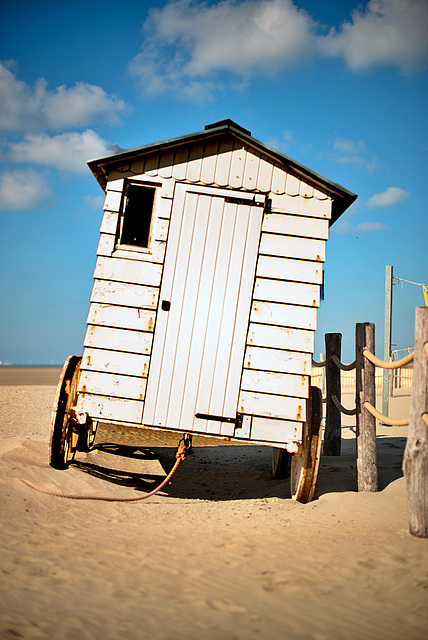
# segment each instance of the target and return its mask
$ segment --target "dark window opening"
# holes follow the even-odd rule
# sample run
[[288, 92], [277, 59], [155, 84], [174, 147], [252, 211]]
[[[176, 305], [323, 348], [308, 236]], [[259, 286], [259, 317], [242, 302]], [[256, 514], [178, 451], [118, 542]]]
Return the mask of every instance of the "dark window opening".
[[123, 214], [120, 243], [130, 245], [147, 248], [149, 245], [150, 232], [154, 201], [155, 193], [155, 189], [141, 185], [129, 184], [127, 188], [126, 196]]

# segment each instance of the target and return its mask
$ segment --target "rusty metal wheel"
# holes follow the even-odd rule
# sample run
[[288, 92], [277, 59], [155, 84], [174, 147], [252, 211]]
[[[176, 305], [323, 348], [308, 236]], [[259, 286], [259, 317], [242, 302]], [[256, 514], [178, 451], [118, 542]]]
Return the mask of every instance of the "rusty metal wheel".
[[276, 448], [272, 448], [272, 478], [279, 479], [288, 477], [290, 472], [290, 465], [291, 455], [286, 449]]
[[80, 369], [81, 357], [77, 356], [69, 356], [64, 364], [58, 384], [57, 389], [52, 416], [52, 427], [50, 457], [50, 465], [57, 469], [63, 469], [67, 468], [74, 457], [77, 446], [79, 434], [79, 426], [75, 424], [71, 417], [70, 412], [76, 401], [77, 397], [77, 387], [80, 375]]
[[302, 444], [299, 448], [298, 452], [292, 455], [291, 466], [290, 484], [292, 499], [304, 503], [310, 502], [313, 496], [315, 489], [319, 466], [322, 436], [322, 394], [319, 388], [311, 386], [310, 391], [310, 396], [308, 401], [307, 420], [303, 428], [303, 435]]
[[87, 419], [86, 424], [81, 427], [81, 431], [79, 437], [77, 447], [79, 451], [87, 453], [93, 450], [98, 425], [98, 421], [93, 421], [88, 415]]

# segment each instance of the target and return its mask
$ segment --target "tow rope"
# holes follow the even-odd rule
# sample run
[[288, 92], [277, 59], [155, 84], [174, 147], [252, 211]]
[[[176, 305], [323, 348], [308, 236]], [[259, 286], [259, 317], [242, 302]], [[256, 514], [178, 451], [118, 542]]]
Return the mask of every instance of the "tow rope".
[[77, 500], [86, 500], [116, 502], [135, 502], [147, 499], [159, 492], [171, 479], [177, 470], [182, 461], [184, 461], [186, 452], [191, 447], [191, 442], [189, 438], [183, 438], [179, 443], [177, 451], [175, 455], [176, 461], [170, 472], [162, 482], [160, 485], [144, 496], [134, 497], [121, 497], [97, 496], [77, 494], [69, 494], [54, 490], [49, 489], [35, 484], [30, 481], [22, 479], [23, 482], [30, 487], [41, 493], [58, 497]]

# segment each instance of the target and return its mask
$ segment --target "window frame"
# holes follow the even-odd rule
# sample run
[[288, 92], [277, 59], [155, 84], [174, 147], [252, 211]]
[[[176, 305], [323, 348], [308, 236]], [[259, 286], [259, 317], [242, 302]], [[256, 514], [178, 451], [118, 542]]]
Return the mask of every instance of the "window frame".
[[[135, 251], [142, 253], [151, 253], [153, 245], [153, 232], [156, 213], [158, 207], [159, 191], [162, 185], [158, 183], [153, 183], [149, 181], [143, 181], [136, 179], [125, 179], [122, 193], [121, 204], [119, 212], [116, 235], [115, 242], [115, 250]], [[128, 190], [130, 186], [135, 186], [149, 189], [154, 192], [153, 197], [153, 201], [148, 234], [147, 246], [124, 243], [121, 240], [122, 235], [126, 209], [128, 201]]]

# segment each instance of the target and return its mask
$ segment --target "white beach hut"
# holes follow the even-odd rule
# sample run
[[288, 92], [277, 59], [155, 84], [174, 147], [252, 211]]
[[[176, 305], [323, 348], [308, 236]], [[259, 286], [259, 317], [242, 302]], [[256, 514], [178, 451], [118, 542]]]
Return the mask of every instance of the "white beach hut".
[[[308, 416], [311, 364], [329, 228], [357, 196], [253, 138], [250, 132], [228, 119], [205, 127], [203, 131], [126, 151], [87, 163], [106, 194], [83, 355], [67, 360], [57, 392], [71, 418], [64, 420], [57, 403], [53, 417], [63, 425], [54, 430], [51, 461], [55, 466], [68, 465], [77, 441], [78, 423], [85, 425], [90, 438], [97, 421], [202, 434], [266, 445], [300, 456], [306, 425], [314, 419]], [[74, 434], [74, 440], [64, 434], [67, 429]]]

